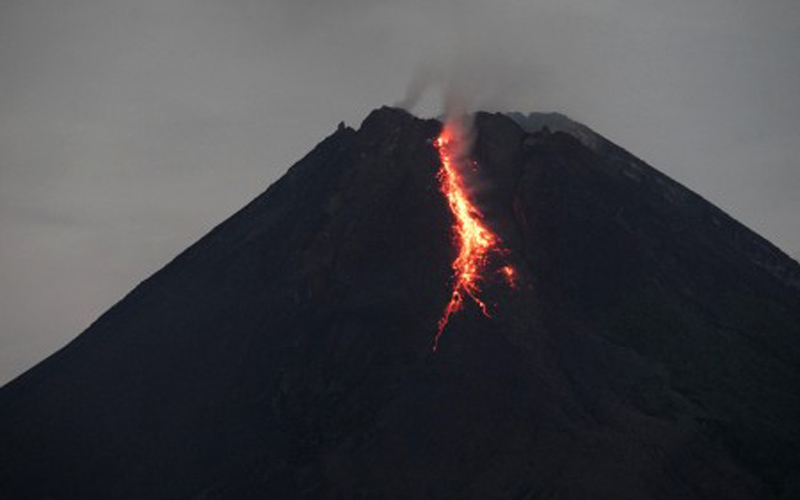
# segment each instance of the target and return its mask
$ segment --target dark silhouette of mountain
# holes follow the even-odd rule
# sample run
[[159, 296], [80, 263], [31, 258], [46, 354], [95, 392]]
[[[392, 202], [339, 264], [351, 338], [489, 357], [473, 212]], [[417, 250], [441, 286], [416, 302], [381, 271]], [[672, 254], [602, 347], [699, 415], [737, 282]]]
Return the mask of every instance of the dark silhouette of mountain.
[[358, 131], [342, 126], [265, 192], [131, 292], [65, 348], [0, 390], [0, 499], [246, 499], [253, 498], [786, 499], [800, 496], [800, 265], [695, 194], [588, 129], [565, 118], [525, 122], [528, 117], [478, 113], [474, 155], [481, 166], [482, 188], [474, 195], [521, 277], [515, 290], [489, 279], [482, 290], [493, 316], [487, 319], [472, 304], [451, 319], [437, 353], [430, 351], [436, 324], [449, 297], [453, 248], [452, 219], [437, 183], [438, 156], [431, 143], [442, 124], [386, 107], [371, 113]]

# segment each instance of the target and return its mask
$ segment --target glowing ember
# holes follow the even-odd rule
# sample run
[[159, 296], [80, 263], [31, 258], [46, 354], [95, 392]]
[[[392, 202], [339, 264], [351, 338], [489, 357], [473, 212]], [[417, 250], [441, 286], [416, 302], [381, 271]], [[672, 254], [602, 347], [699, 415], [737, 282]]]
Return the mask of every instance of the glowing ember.
[[501, 268], [501, 272], [509, 286], [513, 289], [517, 289], [517, 278], [515, 270], [509, 264]]
[[[469, 199], [460, 170], [459, 164], [461, 153], [464, 149], [462, 133], [457, 123], [447, 122], [434, 144], [440, 156], [441, 167], [438, 173], [441, 190], [446, 197], [455, 221], [453, 228], [459, 250], [457, 258], [453, 262], [454, 281], [450, 300], [438, 324], [438, 329], [434, 341], [433, 350], [437, 351], [439, 340], [450, 318], [453, 314], [463, 308], [465, 296], [470, 297], [478, 306], [486, 317], [490, 317], [485, 303], [478, 296], [483, 272], [493, 251], [503, 251], [500, 245], [500, 240], [483, 222], [483, 215]], [[510, 286], [516, 287], [516, 277], [514, 269], [510, 266], [504, 266], [501, 272]]]

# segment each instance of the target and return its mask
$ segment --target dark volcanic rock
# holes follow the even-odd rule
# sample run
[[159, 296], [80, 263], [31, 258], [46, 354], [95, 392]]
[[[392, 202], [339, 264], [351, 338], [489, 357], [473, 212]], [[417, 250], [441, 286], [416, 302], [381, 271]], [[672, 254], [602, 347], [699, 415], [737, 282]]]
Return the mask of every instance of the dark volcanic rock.
[[503, 115], [478, 114], [474, 153], [482, 168], [477, 199], [522, 277], [517, 291], [489, 280], [483, 293], [495, 314], [487, 319], [470, 306], [452, 319], [436, 355], [430, 351], [436, 323], [449, 297], [452, 222], [436, 180], [438, 158], [430, 143], [442, 125], [385, 107], [372, 113], [357, 131], [342, 126], [267, 191], [134, 290], [66, 348], [0, 390], [0, 498], [181, 498], [214, 499], [279, 498], [613, 498], [618, 499], [795, 498], [800, 482], [800, 265], [705, 201], [586, 128], [528, 126], [528, 132]]

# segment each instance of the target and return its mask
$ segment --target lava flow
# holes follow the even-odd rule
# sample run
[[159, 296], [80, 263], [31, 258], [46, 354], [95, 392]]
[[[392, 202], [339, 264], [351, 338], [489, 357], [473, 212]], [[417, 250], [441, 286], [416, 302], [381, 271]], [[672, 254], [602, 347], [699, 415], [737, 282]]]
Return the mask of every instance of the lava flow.
[[[480, 283], [484, 278], [484, 272], [492, 252], [504, 253], [499, 237], [489, 229], [483, 221], [483, 216], [479, 209], [470, 201], [462, 174], [461, 153], [465, 149], [463, 133], [458, 123], [447, 122], [434, 143], [440, 158], [441, 165], [438, 175], [441, 191], [445, 195], [455, 220], [453, 227], [458, 247], [458, 255], [452, 264], [454, 280], [450, 299], [438, 324], [437, 334], [434, 339], [433, 350], [437, 350], [439, 341], [452, 315], [463, 307], [465, 297], [469, 296], [478, 306], [486, 317], [490, 317], [486, 304], [477, 296], [480, 292]], [[512, 288], [516, 286], [516, 277], [512, 266], [504, 266], [501, 271]]]

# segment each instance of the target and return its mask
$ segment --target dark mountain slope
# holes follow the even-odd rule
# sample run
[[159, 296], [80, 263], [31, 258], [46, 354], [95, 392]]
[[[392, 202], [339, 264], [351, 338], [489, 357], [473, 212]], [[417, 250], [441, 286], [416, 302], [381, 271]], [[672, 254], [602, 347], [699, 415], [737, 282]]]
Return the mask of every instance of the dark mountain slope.
[[[340, 128], [262, 195], [137, 288], [71, 344], [0, 391], [0, 498], [386, 498], [791, 498], [800, 465], [800, 294], [797, 287], [798, 265], [707, 203], [639, 162], [640, 177], [625, 172], [631, 161], [616, 150], [589, 148], [567, 133], [528, 133], [502, 115], [478, 114], [475, 154], [483, 170], [485, 188], [476, 194], [490, 223], [502, 237], [522, 278], [517, 291], [490, 281], [483, 290], [494, 315], [488, 320], [471, 307], [453, 318], [435, 355], [430, 350], [436, 322], [448, 298], [452, 249], [449, 213], [436, 181], [438, 158], [430, 142], [441, 126], [386, 107], [371, 114], [358, 131]], [[762, 258], [753, 256], [741, 234], [765, 248]]]
[[797, 263], [769, 242], [733, 219], [722, 211], [682, 185], [653, 168], [590, 128], [558, 113], [508, 113], [510, 117], [529, 133], [539, 132], [546, 128], [550, 131], [564, 132], [572, 136], [603, 159], [603, 162], [595, 165], [609, 175], [621, 180], [625, 177], [639, 185], [642, 190], [668, 202], [678, 214], [691, 219], [700, 219], [721, 239], [724, 246], [730, 246], [789, 287], [800, 289], [800, 272]]

